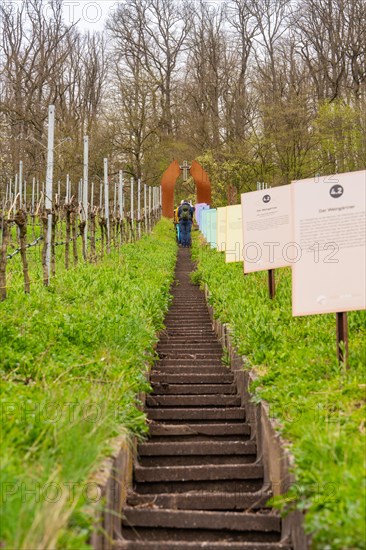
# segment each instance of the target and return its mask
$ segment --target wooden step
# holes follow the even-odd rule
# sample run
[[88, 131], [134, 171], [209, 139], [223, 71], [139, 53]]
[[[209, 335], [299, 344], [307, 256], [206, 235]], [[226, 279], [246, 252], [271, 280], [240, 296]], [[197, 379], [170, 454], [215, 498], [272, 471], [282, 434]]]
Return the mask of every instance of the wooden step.
[[200, 408], [147, 408], [146, 411], [149, 419], [156, 420], [225, 420], [225, 421], [242, 419], [244, 422], [245, 418], [245, 410], [240, 407], [216, 408]]
[[229, 465], [224, 464], [208, 466], [204, 465], [200, 466], [191, 466], [155, 467], [149, 468], [140, 466], [136, 464], [134, 472], [134, 477], [137, 482], [182, 481], [205, 481], [228, 480], [235, 480], [258, 479], [263, 478], [263, 466], [259, 464]]
[[151, 371], [151, 374], [211, 374], [232, 374], [229, 368], [223, 366], [217, 365], [212, 366], [206, 365], [185, 365], [181, 366], [177, 365], [162, 365], [159, 363], [154, 366]]
[[201, 423], [197, 424], [187, 424], [183, 423], [177, 424], [165, 424], [154, 422], [149, 423], [149, 430], [150, 436], [170, 437], [174, 436], [195, 437], [202, 435], [207, 436], [227, 436], [232, 437], [240, 435], [250, 435], [251, 429], [249, 425], [243, 422], [235, 423], [230, 423], [224, 422], [220, 423], [204, 424]]
[[227, 407], [240, 407], [241, 403], [241, 397], [238, 395], [213, 394], [215, 395], [208, 394], [210, 395], [150, 395], [146, 396], [146, 405], [149, 407], [196, 407], [200, 406], [202, 407], [206, 406]]
[[149, 540], [118, 540], [113, 548], [116, 550], [291, 550], [291, 545], [284, 542], [254, 542], [210, 541], [194, 542], [185, 540], [165, 541], [159, 540], [158, 542]]
[[232, 373], [217, 374], [216, 370], [211, 374], [196, 373], [180, 374], [156, 374], [153, 370], [149, 380], [153, 384], [157, 384], [182, 385], [205, 385], [209, 384], [213, 385], [232, 384], [234, 380], [234, 377]]
[[256, 443], [253, 441], [242, 441], [220, 442], [214, 441], [202, 442], [171, 442], [152, 442], [142, 443], [138, 445], [138, 454], [141, 456], [156, 456], [167, 455], [165, 456], [188, 455], [238, 455], [247, 454], [251, 455], [256, 453]]
[[143, 509], [127, 506], [123, 509], [124, 523], [130, 526], [162, 528], [175, 529], [195, 529], [216, 530], [241, 531], [258, 531], [279, 533], [281, 528], [281, 522], [280, 518], [277, 514], [273, 514], [225, 512], [160, 509]]
[[172, 357], [168, 358], [164, 358], [159, 361], [159, 366], [175, 366], [179, 367], [190, 366], [221, 366], [222, 362], [221, 358], [213, 356], [214, 357], [199, 359], [188, 358], [186, 359], [180, 359]]
[[237, 388], [236, 384], [178, 384], [156, 383], [152, 383], [153, 391], [153, 395], [184, 395], [182, 394], [191, 395], [225, 394], [237, 394]]
[[266, 508], [268, 500], [272, 497], [272, 493], [267, 491], [242, 493], [236, 492], [231, 493], [227, 492], [205, 493], [201, 491], [193, 491], [186, 494], [172, 493], [143, 495], [131, 492], [128, 496], [128, 502], [130, 506], [136, 506], [154, 508], [181, 509], [196, 510], [245, 510], [249, 509], [254, 510]]
[[189, 481], [170, 481], [140, 482], [134, 481], [134, 486], [136, 493], [142, 494], [181, 493], [179, 494], [190, 493], [193, 491], [200, 491], [204, 494], [209, 493], [225, 492], [232, 493], [236, 492], [239, 493], [256, 492], [260, 491], [263, 485], [263, 478], [256, 479], [213, 480]]
[[221, 362], [223, 354], [222, 351], [211, 351], [201, 352], [201, 350], [197, 351], [186, 351], [188, 350], [178, 351], [172, 350], [168, 351], [164, 351], [158, 350], [157, 352], [160, 359], [190, 360], [207, 360], [216, 359]]

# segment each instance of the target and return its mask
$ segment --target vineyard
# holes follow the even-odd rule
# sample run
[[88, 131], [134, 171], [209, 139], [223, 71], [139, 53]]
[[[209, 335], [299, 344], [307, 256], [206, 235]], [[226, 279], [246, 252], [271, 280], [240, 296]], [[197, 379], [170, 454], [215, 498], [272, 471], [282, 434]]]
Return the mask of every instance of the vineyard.
[[153, 360], [156, 334], [162, 327], [164, 315], [169, 303], [169, 288], [172, 280], [176, 247], [169, 221], [161, 221], [150, 235], [145, 235], [135, 244], [126, 244], [114, 250], [99, 263], [80, 263], [77, 269], [61, 269], [50, 286], [35, 285], [28, 297], [19, 292], [11, 292], [1, 308], [2, 446], [2, 508], [0, 539], [8, 549], [54, 548], [83, 548], [90, 536], [92, 517], [85, 510], [100, 498], [88, 478], [108, 451], [108, 441], [123, 429], [140, 434], [146, 433], [145, 417], [136, 407], [137, 392], [148, 388], [145, 379], [146, 370]]
[[141, 184], [140, 179], [136, 185], [132, 177], [128, 185], [124, 184], [123, 172], [120, 171], [118, 180], [113, 181], [111, 186], [113, 191], [109, 196], [109, 180], [107, 171], [104, 182], [99, 191], [99, 205], [95, 207], [94, 181], [89, 191], [87, 180], [79, 182], [77, 194], [73, 194], [68, 176], [64, 188], [58, 182], [58, 187], [49, 202], [48, 208], [44, 189], [40, 191], [38, 182], [34, 181], [28, 198], [26, 182], [18, 182], [18, 173], [13, 183], [10, 181], [3, 190], [2, 205], [2, 213], [0, 217], [1, 243], [0, 296], [4, 301], [9, 291], [19, 291], [23, 285], [24, 293], [29, 293], [34, 285], [48, 285], [61, 266], [67, 270], [81, 262], [89, 261], [94, 263], [101, 259], [113, 248], [118, 248], [125, 243], [133, 242], [153, 229], [161, 214], [160, 188]]

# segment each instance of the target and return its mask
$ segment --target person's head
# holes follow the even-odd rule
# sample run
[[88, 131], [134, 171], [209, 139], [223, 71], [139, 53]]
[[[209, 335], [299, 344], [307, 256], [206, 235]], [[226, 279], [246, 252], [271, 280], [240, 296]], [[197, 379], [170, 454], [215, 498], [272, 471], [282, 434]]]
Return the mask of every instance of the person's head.
[[181, 204], [180, 202], [181, 205], [184, 204], [185, 200], [181, 200]]

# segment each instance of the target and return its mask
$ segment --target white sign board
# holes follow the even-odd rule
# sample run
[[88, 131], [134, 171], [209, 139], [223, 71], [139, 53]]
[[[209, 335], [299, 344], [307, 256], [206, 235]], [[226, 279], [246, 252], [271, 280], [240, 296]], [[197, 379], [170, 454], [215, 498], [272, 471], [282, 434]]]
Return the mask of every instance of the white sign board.
[[279, 187], [241, 194], [243, 225], [243, 242], [244, 272], [249, 273], [263, 270], [267, 270], [291, 265], [286, 256], [287, 246], [292, 240], [291, 185], [286, 185]]
[[293, 264], [293, 316], [347, 311], [365, 309], [366, 301], [365, 291], [366, 285], [366, 257], [365, 253], [366, 227], [365, 207], [366, 199], [366, 170], [321, 177], [316, 181], [310, 179], [297, 181], [292, 184], [293, 217], [294, 223], [294, 250], [297, 257]]
[[225, 254], [226, 263], [237, 262], [243, 261], [243, 245], [242, 222], [242, 209], [241, 204], [237, 205], [229, 206], [227, 208], [226, 233], [226, 247]]
[[218, 207], [217, 210], [217, 224], [216, 231], [217, 235], [216, 238], [217, 246], [217, 250], [221, 252], [226, 250], [226, 233], [227, 211], [227, 207]]

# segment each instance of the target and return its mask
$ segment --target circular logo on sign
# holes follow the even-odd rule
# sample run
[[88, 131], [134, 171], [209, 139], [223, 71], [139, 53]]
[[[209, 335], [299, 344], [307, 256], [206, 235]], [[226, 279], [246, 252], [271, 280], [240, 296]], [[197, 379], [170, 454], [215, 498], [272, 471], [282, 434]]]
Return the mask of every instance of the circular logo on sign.
[[269, 203], [271, 199], [271, 197], [267, 194], [262, 198], [264, 199], [262, 199], [264, 203]]
[[344, 191], [343, 187], [340, 185], [335, 185], [331, 187], [330, 191], [330, 195], [334, 198], [338, 198], [342, 196]]

